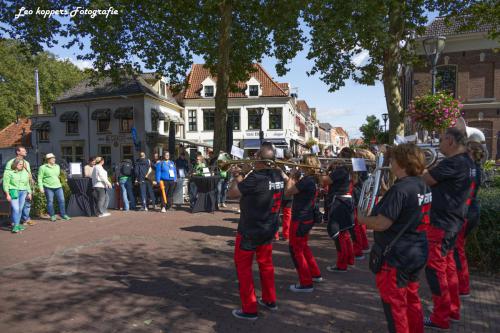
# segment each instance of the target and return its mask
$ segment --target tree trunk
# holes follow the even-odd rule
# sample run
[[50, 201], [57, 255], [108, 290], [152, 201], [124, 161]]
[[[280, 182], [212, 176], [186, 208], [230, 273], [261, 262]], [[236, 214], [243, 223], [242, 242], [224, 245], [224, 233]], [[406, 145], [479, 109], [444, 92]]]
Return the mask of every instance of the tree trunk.
[[401, 64], [400, 42], [404, 32], [403, 8], [404, 4], [398, 1], [391, 1], [389, 4], [389, 42], [388, 47], [384, 53], [383, 83], [389, 119], [389, 144], [392, 144], [396, 135], [404, 135], [404, 112], [402, 106], [399, 71], [399, 67]]
[[217, 79], [215, 101], [214, 139], [214, 155], [218, 156], [220, 150], [225, 148], [226, 142], [226, 132], [227, 114], [229, 87], [230, 67], [230, 52], [231, 46], [230, 33], [232, 21], [232, 0], [223, 0], [219, 6], [221, 17], [219, 28], [218, 62], [217, 65]]

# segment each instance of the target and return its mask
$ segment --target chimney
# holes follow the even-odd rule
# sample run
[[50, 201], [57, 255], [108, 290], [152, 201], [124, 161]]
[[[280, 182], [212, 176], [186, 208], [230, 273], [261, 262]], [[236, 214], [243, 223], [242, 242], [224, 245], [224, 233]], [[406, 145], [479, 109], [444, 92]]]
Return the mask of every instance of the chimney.
[[39, 69], [35, 68], [35, 79], [36, 99], [36, 103], [34, 106], [34, 115], [39, 115], [43, 114], [43, 111], [42, 106], [40, 100], [39, 83], [38, 74], [38, 70]]

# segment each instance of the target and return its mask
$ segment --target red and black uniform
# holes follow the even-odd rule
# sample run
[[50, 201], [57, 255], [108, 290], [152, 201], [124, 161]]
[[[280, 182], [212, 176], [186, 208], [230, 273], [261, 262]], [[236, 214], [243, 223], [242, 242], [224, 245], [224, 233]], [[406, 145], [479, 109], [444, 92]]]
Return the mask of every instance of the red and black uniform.
[[474, 175], [474, 179], [471, 185], [469, 197], [467, 201], [467, 212], [464, 224], [458, 235], [454, 252], [454, 256], [457, 270], [459, 285], [459, 295], [468, 295], [470, 292], [470, 282], [467, 258], [465, 251], [466, 238], [471, 231], [479, 224], [480, 216], [480, 208], [477, 196], [481, 182], [481, 166], [479, 163], [475, 163]]
[[290, 234], [289, 250], [296, 269], [299, 276], [299, 282], [302, 287], [309, 287], [313, 285], [312, 278], [321, 277], [321, 273], [314, 257], [308, 245], [308, 241], [309, 233], [313, 226], [314, 222], [314, 208], [316, 204], [317, 191], [315, 177], [310, 175], [304, 177], [295, 185], [299, 192], [294, 197], [292, 207], [292, 220]]
[[290, 228], [292, 216], [292, 208], [293, 196], [288, 197], [283, 195], [282, 200], [282, 205], [281, 203], [282, 211], [282, 237], [286, 240], [290, 239]]
[[380, 232], [374, 231], [374, 242], [383, 248], [389, 245], [403, 228], [407, 228], [403, 234], [396, 242], [388, 254], [380, 271], [376, 275], [376, 283], [379, 290], [388, 326], [390, 332], [404, 333], [413, 332], [423, 333], [423, 315], [421, 303], [418, 292], [419, 287], [418, 274], [425, 266], [427, 259], [427, 241], [425, 233], [417, 230], [420, 224], [425, 222], [425, 216], [432, 199], [432, 194], [430, 189], [420, 177], [412, 177], [408, 176], [397, 180], [374, 209], [373, 215], [382, 215], [394, 222], [387, 230]]
[[237, 186], [241, 192], [240, 207], [241, 212], [236, 241], [234, 257], [239, 283], [239, 289], [243, 313], [257, 314], [257, 304], [252, 273], [252, 264], [255, 253], [259, 268], [262, 288], [262, 300], [267, 303], [276, 303], [276, 293], [274, 279], [274, 269], [272, 259], [272, 240], [278, 229], [279, 210], [281, 205], [281, 199], [284, 188], [284, 182], [280, 172], [276, 170], [265, 169], [252, 172]]
[[456, 320], [460, 319], [460, 305], [457, 274], [453, 251], [458, 234], [463, 225], [466, 212], [466, 203], [473, 178], [474, 165], [468, 154], [462, 153], [442, 160], [435, 168], [429, 171], [430, 175], [438, 182], [432, 188], [433, 202], [430, 213], [430, 225], [427, 231], [429, 246], [429, 256], [427, 265], [425, 270], [428, 283], [431, 290], [434, 304], [433, 311], [430, 318], [433, 323], [442, 328], [448, 328], [450, 317]]
[[354, 252], [349, 230], [354, 227], [354, 210], [352, 198], [350, 191], [350, 173], [347, 167], [338, 167], [331, 172], [329, 176], [332, 182], [329, 187], [329, 192], [326, 199], [329, 203], [328, 219], [327, 230], [329, 235], [335, 242], [337, 253], [337, 268], [341, 270], [346, 270], [348, 266], [354, 264]]
[[[354, 236], [353, 239], [353, 245], [354, 255], [357, 257], [363, 256], [363, 251], [369, 249], [368, 239], [366, 232], [366, 224], [358, 224], [357, 212], [354, 208], [354, 225], [353, 232]], [[366, 172], [361, 172], [359, 176], [359, 180], [354, 186], [352, 194], [354, 207], [358, 205], [360, 198], [363, 185], [364, 179], [367, 179], [361, 174], [366, 174]]]

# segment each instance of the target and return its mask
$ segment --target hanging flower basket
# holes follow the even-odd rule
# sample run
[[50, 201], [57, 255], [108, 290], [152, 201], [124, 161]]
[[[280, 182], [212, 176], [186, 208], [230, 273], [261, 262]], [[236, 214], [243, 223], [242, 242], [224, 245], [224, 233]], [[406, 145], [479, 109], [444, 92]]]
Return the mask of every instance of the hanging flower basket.
[[408, 111], [409, 117], [420, 127], [429, 131], [439, 131], [454, 126], [458, 118], [462, 116], [461, 109], [463, 106], [458, 99], [456, 99], [450, 94], [444, 92], [440, 92], [433, 95], [430, 94], [418, 97], [411, 101]]

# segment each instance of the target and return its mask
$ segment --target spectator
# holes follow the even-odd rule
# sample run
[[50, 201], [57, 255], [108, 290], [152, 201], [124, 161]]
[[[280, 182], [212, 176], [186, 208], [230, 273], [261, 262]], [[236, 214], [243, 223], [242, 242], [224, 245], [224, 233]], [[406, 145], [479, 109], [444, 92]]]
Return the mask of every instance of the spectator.
[[32, 192], [30, 184], [30, 180], [31, 174], [26, 170], [25, 161], [26, 160], [17, 158], [10, 163], [10, 168], [5, 170], [3, 180], [3, 189], [6, 195], [6, 198], [10, 203], [12, 211], [11, 217], [12, 223], [12, 233], [17, 233], [26, 229], [20, 224], [22, 212], [24, 205], [26, 199], [31, 200]]
[[176, 168], [178, 173], [178, 177], [185, 178], [187, 174], [188, 176], [189, 170], [189, 163], [187, 159], [186, 160], [186, 156], [185, 152], [181, 152], [178, 159], [175, 162]]
[[[6, 163], [5, 170], [6, 171], [11, 169], [12, 164], [16, 159], [20, 159], [24, 161], [23, 166], [24, 164], [24, 169], [28, 172], [29, 176], [30, 184], [30, 188], [33, 189], [34, 185], [34, 181], [32, 175], [29, 162], [26, 160], [27, 152], [26, 148], [22, 146], [18, 146], [15, 151], [16, 157], [11, 159]], [[29, 200], [27, 196], [22, 209], [20, 224], [35, 225], [36, 223], [31, 220], [30, 216], [31, 200], [31, 195]], [[5, 178], [5, 173], [4, 176]]]
[[[196, 163], [193, 167], [193, 168], [192, 172], [194, 176], [204, 176], [203, 169], [206, 168], [203, 157], [200, 152], [200, 154], [197, 154]], [[191, 208], [193, 208], [196, 201], [197, 192], [197, 188], [195, 182], [190, 180], [189, 184], [190, 198], [190, 204]]]
[[[218, 202], [219, 206], [223, 207], [227, 207], [226, 204], [226, 196], [228, 188], [229, 178], [229, 172], [225, 171], [219, 169], [219, 174], [220, 178], [218, 183], [217, 186], [217, 192]], [[224, 152], [220, 150], [220, 154], [224, 154]], [[215, 166], [217, 166], [216, 162], [217, 162], [215, 159]]]
[[61, 173], [60, 166], [55, 163], [56, 159], [54, 154], [50, 153], [45, 156], [46, 163], [41, 166], [38, 172], [38, 185], [40, 192], [44, 192], [47, 200], [47, 210], [50, 216], [51, 222], [56, 222], [56, 217], [53, 203], [55, 194], [58, 201], [60, 211], [60, 215], [63, 220], [70, 220], [71, 218], [66, 214], [64, 193], [62, 187], [62, 185], [59, 178]]
[[324, 150], [324, 154], [323, 154], [325, 158], [329, 158], [332, 157], [332, 154], [329, 148], [325, 148]]
[[131, 159], [124, 159], [118, 166], [116, 170], [116, 178], [120, 187], [122, 195], [122, 199], [124, 204], [124, 211], [129, 211], [129, 209], [136, 210], [136, 202], [135, 197], [133, 193], [133, 184], [132, 179], [134, 172], [134, 168]]
[[93, 157], [93, 156], [89, 158], [88, 163], [88, 164], [84, 166], [84, 177], [88, 178], [92, 178], [93, 170], [93, 169], [96, 164], [96, 157]]
[[153, 186], [152, 182], [148, 179], [148, 175], [152, 173], [152, 165], [150, 160], [146, 158], [145, 152], [140, 152], [140, 158], [137, 159], [134, 170], [135, 176], [135, 182], [139, 184], [141, 196], [142, 207], [141, 211], [148, 211], [147, 196], [148, 193], [153, 205], [153, 209], [155, 209], [156, 200], [155, 195], [153, 190]]
[[163, 200], [163, 206], [161, 212], [165, 212], [172, 207], [173, 197], [173, 192], [175, 188], [175, 182], [177, 179], [177, 173], [175, 165], [170, 159], [170, 155], [168, 151], [166, 151], [163, 156], [163, 160], [156, 164], [156, 182], [161, 185], [161, 180], [164, 185], [164, 189], [167, 201], [165, 203]]
[[108, 192], [112, 187], [112, 185], [108, 178], [108, 173], [103, 167], [105, 160], [101, 157], [95, 157], [95, 165], [92, 172], [92, 182], [94, 190], [94, 197], [96, 202], [97, 212], [97, 217], [104, 217], [112, 215], [106, 211], [109, 204]]

